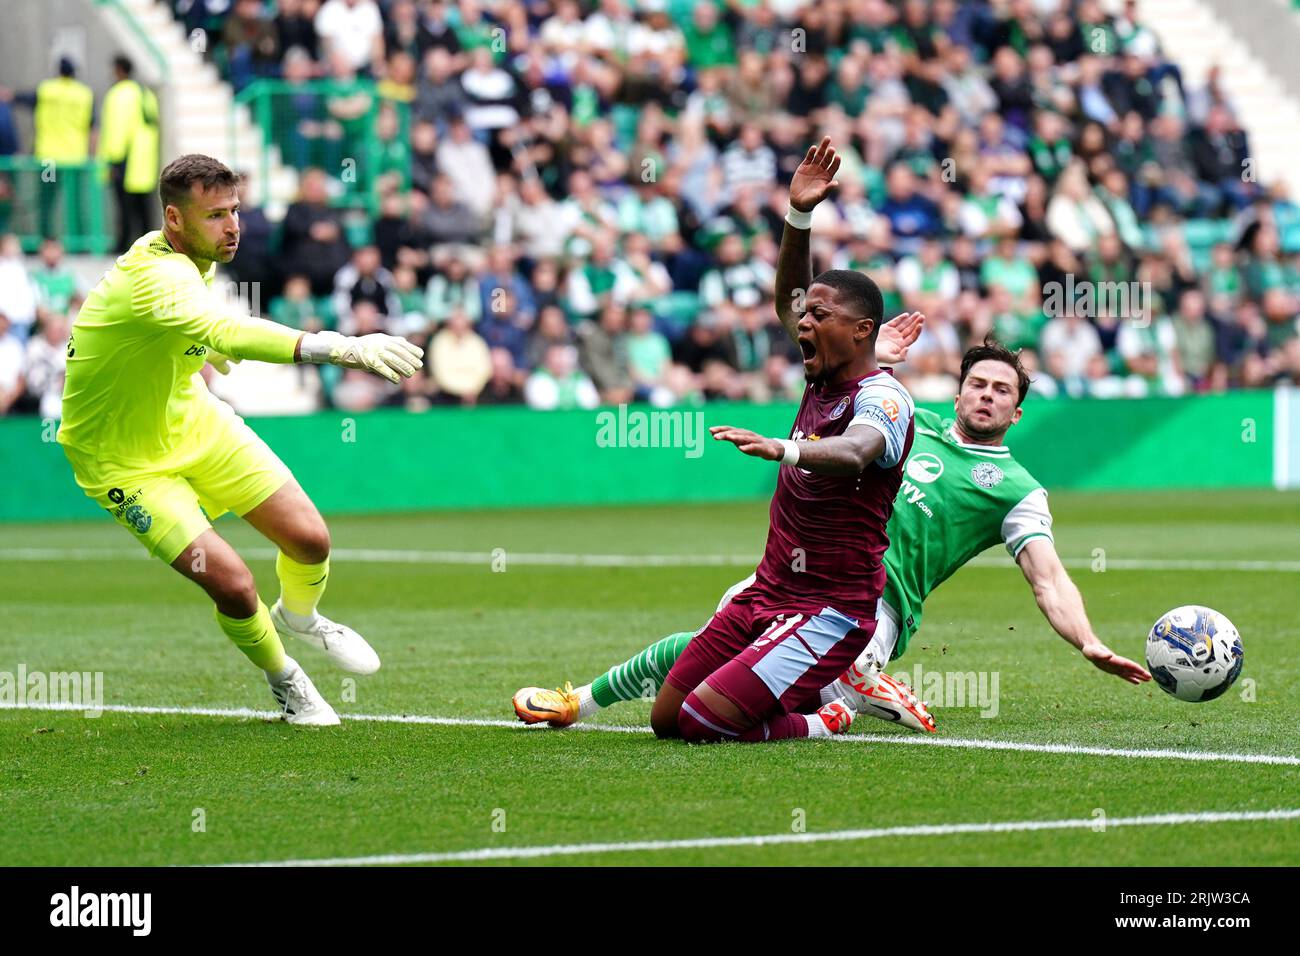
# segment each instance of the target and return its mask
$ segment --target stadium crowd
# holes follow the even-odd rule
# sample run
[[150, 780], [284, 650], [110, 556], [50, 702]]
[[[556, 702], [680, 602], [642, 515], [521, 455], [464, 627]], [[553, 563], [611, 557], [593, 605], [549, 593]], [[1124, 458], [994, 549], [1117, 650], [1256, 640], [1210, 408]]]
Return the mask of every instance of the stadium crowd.
[[[1040, 397], [1173, 395], [1300, 381], [1300, 210], [1281, 185], [1256, 182], [1247, 136], [1214, 71], [1195, 83], [1166, 58], [1133, 1], [1111, 16], [1097, 0], [459, 0], [172, 0], [178, 19], [208, 37], [207, 49], [237, 89], [264, 78], [343, 83], [333, 122], [310, 135], [340, 137], [347, 158], [358, 111], [377, 110], [385, 162], [376, 170], [376, 212], [357, 228], [358, 211], [340, 208], [340, 167], [304, 168], [297, 197], [280, 223], [246, 205], [242, 248], [228, 271], [236, 282], [257, 282], [270, 317], [305, 329], [398, 332], [426, 346], [428, 375], [397, 387], [356, 373], [325, 384], [320, 400], [341, 407], [523, 401], [541, 409], [602, 403], [796, 398], [803, 378], [798, 354], [778, 326], [770, 297], [789, 180], [810, 142], [829, 134], [843, 158], [838, 194], [813, 215], [815, 266], [864, 269], [885, 289], [887, 315], [920, 309], [929, 325], [899, 373], [918, 400], [950, 398], [964, 347], [990, 334], [1022, 351]], [[56, 402], [58, 344], [81, 290], [66, 288], [57, 242], [42, 246], [39, 269], [28, 270], [7, 239], [0, 251], [0, 411]]]

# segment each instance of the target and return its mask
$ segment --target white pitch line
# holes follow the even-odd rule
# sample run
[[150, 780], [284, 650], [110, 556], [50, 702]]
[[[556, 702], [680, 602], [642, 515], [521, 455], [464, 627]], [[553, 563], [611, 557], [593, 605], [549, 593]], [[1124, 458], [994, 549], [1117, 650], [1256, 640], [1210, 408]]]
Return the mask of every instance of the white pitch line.
[[[929, 735], [850, 734], [829, 738], [832, 742], [848, 744], [886, 744], [1043, 753], [1073, 756], [1092, 756], [1211, 762], [1247, 763], [1283, 766], [1300, 766], [1300, 756], [1253, 753], [1114, 748], [1068, 744], [938, 737]], [[340, 712], [343, 722], [363, 722], [501, 728], [540, 733], [582, 731], [633, 734], [650, 734], [649, 727], [579, 723], [558, 732], [542, 725], [526, 726], [516, 720], [403, 714], [369, 714]], [[104, 705], [98, 708], [66, 702], [30, 703], [0, 702], [0, 710], [57, 711], [82, 712], [92, 710], [125, 714], [202, 716], [247, 719], [278, 720], [280, 713], [242, 708], [205, 708], [131, 705]]]
[[1289, 820], [1300, 819], [1300, 808], [1253, 811], [1178, 813], [1128, 817], [1009, 821], [901, 826], [885, 828], [705, 838], [482, 848], [462, 851], [398, 854], [236, 863], [223, 866], [276, 867], [303, 867], [395, 865], [482, 861], [635, 852], [861, 841], [890, 837], [963, 835], [1085, 829], [1176, 825]]
[[[334, 560], [346, 562], [391, 564], [434, 564], [490, 567], [501, 561], [508, 565], [567, 567], [754, 567], [761, 556], [755, 554], [609, 554], [518, 552], [502, 549], [499, 553], [443, 550], [338, 548], [331, 553]], [[1143, 559], [1107, 557], [1105, 564], [1108, 570], [1239, 572], [1277, 572], [1300, 573], [1300, 561]], [[0, 548], [0, 561], [99, 561], [110, 562], [125, 559], [149, 560], [149, 555], [141, 549], [103, 548], [21, 548]], [[1005, 557], [978, 557], [967, 563], [977, 567], [1015, 567], [1014, 561]], [[277, 552], [270, 547], [241, 548], [241, 553], [253, 559], [273, 559]], [[1090, 558], [1064, 558], [1063, 563], [1070, 569], [1090, 569], [1095, 561]]]

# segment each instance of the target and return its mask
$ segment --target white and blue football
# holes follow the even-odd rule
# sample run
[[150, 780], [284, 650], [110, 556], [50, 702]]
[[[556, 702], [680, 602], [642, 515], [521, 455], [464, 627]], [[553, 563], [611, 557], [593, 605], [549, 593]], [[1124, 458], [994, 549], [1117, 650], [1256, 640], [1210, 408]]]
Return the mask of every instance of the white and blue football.
[[1222, 614], [1204, 606], [1189, 605], [1176, 608], [1161, 616], [1153, 626], [1148, 636], [1146, 654], [1147, 665], [1154, 679], [1163, 690], [1181, 700], [1193, 702], [1211, 700], [1222, 695], [1238, 678], [1243, 664], [1243, 647], [1237, 628]]

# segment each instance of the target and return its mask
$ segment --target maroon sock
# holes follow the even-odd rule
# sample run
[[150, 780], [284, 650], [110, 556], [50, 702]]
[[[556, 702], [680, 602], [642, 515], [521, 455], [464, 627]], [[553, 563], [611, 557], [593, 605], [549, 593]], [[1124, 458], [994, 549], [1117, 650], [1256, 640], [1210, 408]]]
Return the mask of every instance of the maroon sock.
[[796, 713], [775, 716], [751, 728], [738, 738], [743, 742], [765, 742], [809, 736], [808, 720], [817, 719]]
[[682, 739], [689, 743], [715, 742], [740, 739], [744, 729], [728, 720], [719, 716], [703, 702], [695, 692], [691, 692], [684, 701], [678, 714], [678, 725]]

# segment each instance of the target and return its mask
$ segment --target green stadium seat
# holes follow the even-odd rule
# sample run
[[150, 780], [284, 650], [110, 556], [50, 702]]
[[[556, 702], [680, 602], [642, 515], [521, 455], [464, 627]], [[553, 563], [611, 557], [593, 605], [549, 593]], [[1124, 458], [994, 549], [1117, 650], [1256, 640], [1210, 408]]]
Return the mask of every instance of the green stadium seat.
[[1232, 224], [1230, 220], [1222, 219], [1189, 219], [1184, 224], [1183, 231], [1184, 239], [1194, 252], [1199, 247], [1208, 250], [1218, 243], [1230, 241], [1232, 233]]

